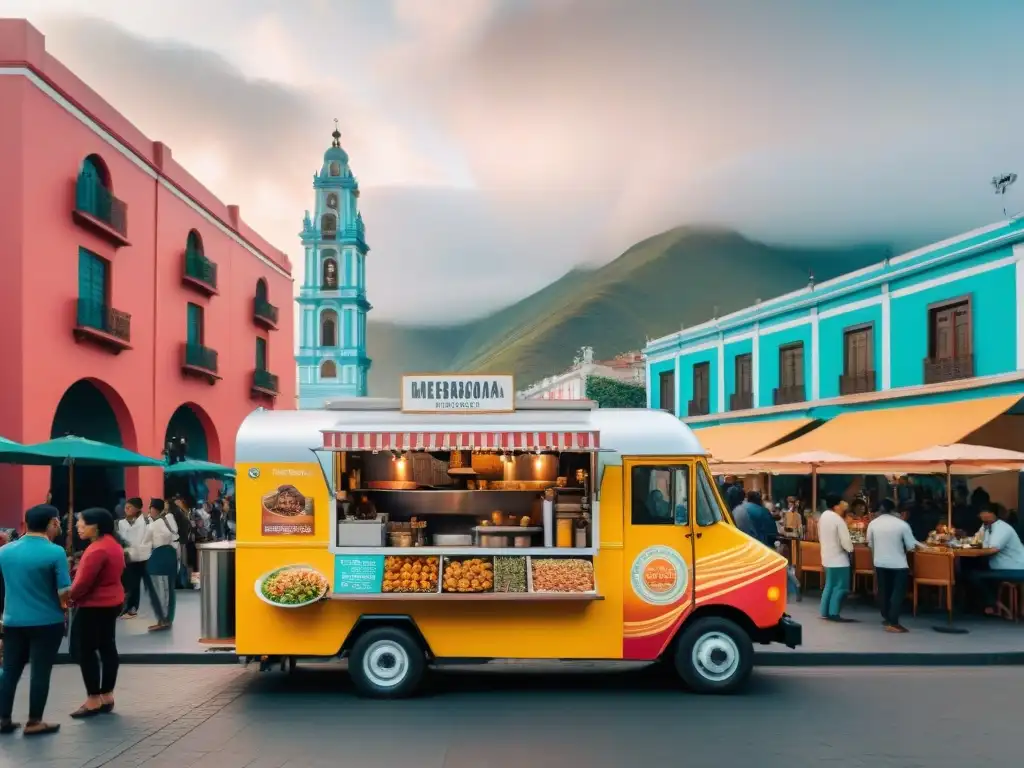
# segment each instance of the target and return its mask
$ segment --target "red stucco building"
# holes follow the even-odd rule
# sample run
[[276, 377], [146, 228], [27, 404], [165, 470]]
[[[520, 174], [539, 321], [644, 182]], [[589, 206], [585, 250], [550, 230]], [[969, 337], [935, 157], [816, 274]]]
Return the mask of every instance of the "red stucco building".
[[[149, 139], [45, 50], [44, 37], [24, 20], [0, 20], [0, 176], [0, 262], [5, 280], [0, 281], [0, 360], [3, 366], [0, 435], [21, 442], [36, 442], [69, 433], [115, 443], [158, 457], [169, 438], [186, 438], [190, 456], [231, 464], [237, 426], [255, 407], [294, 407], [296, 377], [293, 358], [292, 281], [290, 260], [241, 221], [237, 207], [221, 203], [174, 160], [169, 147]], [[0, 525], [15, 525], [26, 506], [42, 501], [51, 487], [58, 505], [67, 498], [68, 468], [0, 467]], [[161, 470], [110, 470], [78, 468], [74, 477], [76, 507], [109, 501], [119, 490], [146, 497], [163, 493]]]

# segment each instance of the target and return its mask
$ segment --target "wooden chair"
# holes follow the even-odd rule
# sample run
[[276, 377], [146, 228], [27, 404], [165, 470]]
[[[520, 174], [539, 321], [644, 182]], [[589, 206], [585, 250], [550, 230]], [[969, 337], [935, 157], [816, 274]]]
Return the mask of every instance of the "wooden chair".
[[854, 550], [853, 563], [854, 568], [853, 575], [853, 585], [855, 593], [860, 579], [870, 580], [872, 594], [877, 594], [877, 585], [873, 562], [872, 551], [867, 546], [855, 546]]
[[799, 541], [799, 557], [798, 576], [802, 589], [806, 589], [806, 574], [811, 573], [817, 574], [819, 587], [824, 587], [824, 570], [821, 559], [820, 543], [809, 541]]
[[1010, 582], [1001, 582], [999, 586], [996, 610], [1000, 616], [1014, 622], [1018, 621], [1020, 617], [1020, 589], [1018, 584]]
[[913, 587], [912, 597], [913, 615], [917, 616], [918, 596], [918, 586], [934, 586], [945, 591], [946, 608], [951, 620], [953, 611], [953, 589], [955, 584], [954, 569], [954, 559], [952, 555], [932, 552], [917, 551], [914, 556]]

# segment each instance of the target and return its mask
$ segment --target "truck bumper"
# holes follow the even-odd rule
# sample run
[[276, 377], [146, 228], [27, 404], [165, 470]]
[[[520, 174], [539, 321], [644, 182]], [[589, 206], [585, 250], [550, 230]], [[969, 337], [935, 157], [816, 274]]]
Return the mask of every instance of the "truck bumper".
[[770, 641], [780, 643], [792, 649], [794, 649], [802, 644], [802, 625], [798, 622], [791, 618], [788, 614], [784, 614], [772, 631], [772, 637]]

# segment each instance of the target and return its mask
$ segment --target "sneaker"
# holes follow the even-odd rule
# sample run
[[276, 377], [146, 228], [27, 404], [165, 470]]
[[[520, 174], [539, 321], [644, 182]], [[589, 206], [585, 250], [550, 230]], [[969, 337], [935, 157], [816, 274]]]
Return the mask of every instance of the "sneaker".
[[838, 616], [832, 617], [827, 617], [827, 620], [837, 623], [857, 623], [859, 620]]

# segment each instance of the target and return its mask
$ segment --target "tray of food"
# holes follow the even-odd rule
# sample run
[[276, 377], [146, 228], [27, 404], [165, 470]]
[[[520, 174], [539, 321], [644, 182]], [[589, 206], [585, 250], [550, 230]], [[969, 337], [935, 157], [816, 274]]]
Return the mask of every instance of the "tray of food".
[[439, 577], [439, 558], [435, 556], [386, 556], [384, 563], [384, 575], [382, 585], [382, 592], [389, 593], [429, 593], [438, 591]]
[[526, 593], [528, 588], [527, 565], [527, 556], [495, 556], [494, 561], [494, 592]]
[[542, 593], [591, 593], [596, 591], [596, 583], [593, 562], [586, 558], [531, 557], [529, 587], [531, 592]]
[[493, 557], [445, 557], [442, 584], [442, 591], [449, 593], [476, 593], [491, 592], [494, 586]]

